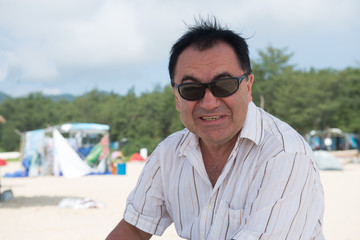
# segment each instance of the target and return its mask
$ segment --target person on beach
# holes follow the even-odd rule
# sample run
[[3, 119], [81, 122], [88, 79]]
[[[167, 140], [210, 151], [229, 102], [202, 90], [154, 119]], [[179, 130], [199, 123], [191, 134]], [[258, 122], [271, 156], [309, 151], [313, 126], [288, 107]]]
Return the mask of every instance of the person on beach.
[[324, 196], [318, 170], [313, 158], [312, 150], [303, 138], [290, 126], [256, 106], [252, 101], [251, 89], [254, 82], [246, 40], [231, 30], [221, 26], [216, 19], [205, 20], [201, 19], [184, 34], [172, 47], [169, 63], [169, 72], [178, 110], [182, 121], [186, 128], [169, 136], [159, 144], [146, 163], [135, 187], [127, 199], [127, 203], [123, 218], [108, 236], [106, 240], [123, 239], [148, 239], [153, 235], [161, 235], [170, 224], [174, 223], [177, 233], [181, 238], [198, 240], [203, 239], [324, 239], [322, 230], [324, 206]]

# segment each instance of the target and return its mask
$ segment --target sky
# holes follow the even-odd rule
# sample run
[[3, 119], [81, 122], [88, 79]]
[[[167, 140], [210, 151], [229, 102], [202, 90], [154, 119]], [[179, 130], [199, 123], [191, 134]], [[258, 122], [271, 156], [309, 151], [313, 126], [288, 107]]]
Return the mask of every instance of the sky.
[[139, 94], [152, 91], [158, 86], [162, 87], [170, 83], [167, 68], [170, 47], [187, 29], [187, 25], [192, 25], [197, 18], [215, 17], [223, 24], [247, 39], [252, 60], [258, 59], [257, 52], [270, 46], [280, 49], [287, 49], [287, 53], [293, 53], [290, 63], [302, 70], [331, 68], [340, 70], [349, 67], [360, 67], [360, 0], [304, 0], [300, 1], [286, 0], [216, 0], [181, 0], [60, 0], [0, 0], [0, 91], [14, 97], [25, 96], [32, 92], [40, 92], [45, 95], [73, 94], [77, 96], [93, 90], [113, 92], [124, 96], [130, 89]]

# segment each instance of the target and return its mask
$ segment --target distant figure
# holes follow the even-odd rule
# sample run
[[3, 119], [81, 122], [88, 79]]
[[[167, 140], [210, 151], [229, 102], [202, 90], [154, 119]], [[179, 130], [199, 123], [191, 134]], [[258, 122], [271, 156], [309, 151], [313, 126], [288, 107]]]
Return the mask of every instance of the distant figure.
[[149, 239], [153, 234], [161, 235], [172, 222], [179, 236], [186, 239], [324, 239], [322, 229], [324, 205], [323, 192], [318, 170], [314, 162], [312, 150], [303, 138], [291, 127], [258, 107], [252, 101], [251, 91], [254, 80], [250, 63], [247, 44], [244, 39], [230, 30], [220, 26], [216, 20], [200, 20], [196, 25], [191, 27], [172, 47], [169, 64], [169, 72], [178, 110], [185, 129], [173, 134], [160, 143], [148, 160], [139, 178], [137, 185], [128, 197], [124, 217], [106, 239]]

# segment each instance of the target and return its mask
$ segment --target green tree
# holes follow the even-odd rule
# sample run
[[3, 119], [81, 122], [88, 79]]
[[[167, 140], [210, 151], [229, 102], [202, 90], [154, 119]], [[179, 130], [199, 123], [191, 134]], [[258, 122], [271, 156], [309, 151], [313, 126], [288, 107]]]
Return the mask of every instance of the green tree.
[[[7, 151], [13, 151], [19, 148], [20, 137], [15, 131], [24, 132], [70, 122], [86, 122], [101, 123], [110, 125], [110, 140], [122, 142], [122, 139], [128, 139], [128, 144], [122, 146], [122, 150], [125, 155], [129, 155], [146, 146], [151, 153], [159, 142], [172, 133], [183, 128], [176, 106], [172, 88], [168, 86], [164, 87], [156, 86], [153, 91], [144, 93], [137, 97], [133, 87], [124, 96], [113, 93], [107, 93], [96, 90], [91, 91], [81, 96], [76, 97], [74, 101], [53, 101], [40, 93], [32, 93], [25, 97], [13, 98], [6, 98], [0, 104], [0, 114], [7, 120], [6, 124], [0, 124], [0, 149]], [[288, 53], [286, 49], [277, 49], [270, 46], [263, 51], [259, 51], [259, 58], [252, 63], [255, 80], [252, 91], [254, 102], [258, 105], [264, 104], [265, 110], [273, 114], [291, 125], [303, 135], [313, 129], [325, 129], [329, 127], [336, 127], [348, 132], [360, 133], [360, 68], [347, 68], [343, 70], [323, 69], [298, 70], [289, 63], [292, 55]]]
[[259, 106], [263, 108], [269, 112], [275, 114], [277, 109], [273, 107], [273, 100], [275, 97], [275, 92], [277, 87], [282, 84], [285, 79], [280, 77], [283, 74], [287, 74], [292, 72], [294, 66], [289, 63], [290, 60], [293, 54], [291, 53], [287, 53], [287, 49], [279, 49], [275, 48], [270, 45], [266, 49], [265, 51], [261, 50], [258, 50], [259, 58], [252, 62], [252, 66], [255, 79], [254, 84], [252, 89], [253, 97], [253, 101]]
[[338, 110], [336, 114], [337, 117], [336, 122], [337, 126], [343, 130], [349, 132], [355, 132], [360, 133], [360, 73], [360, 69], [351, 68], [347, 68], [339, 73], [337, 80], [339, 84], [339, 88], [340, 90], [336, 96], [339, 105]]
[[48, 98], [44, 97], [41, 93], [33, 93], [25, 97], [17, 98], [13, 99], [9, 98], [3, 101], [0, 106], [0, 111], [3, 116], [7, 119], [7, 123], [2, 127], [2, 135], [0, 144], [6, 151], [10, 151], [19, 148], [20, 136], [14, 131], [18, 131], [22, 132], [46, 127], [53, 124], [56, 120], [57, 117], [55, 103]]

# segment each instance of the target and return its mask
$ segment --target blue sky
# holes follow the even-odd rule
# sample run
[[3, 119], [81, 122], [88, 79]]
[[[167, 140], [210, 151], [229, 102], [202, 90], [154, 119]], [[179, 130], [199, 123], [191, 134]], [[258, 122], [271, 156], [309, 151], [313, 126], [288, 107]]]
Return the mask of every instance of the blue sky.
[[67, 93], [79, 95], [94, 89], [114, 92], [120, 94], [125, 94], [133, 87], [136, 93], [151, 91], [158, 85], [163, 86], [169, 83], [167, 64], [170, 47], [186, 29], [185, 23], [192, 24], [197, 16], [215, 16], [223, 23], [246, 37], [251, 37], [248, 41], [251, 58], [256, 59], [258, 50], [264, 50], [269, 44], [280, 49], [287, 48], [289, 53], [294, 53], [291, 63], [302, 69], [313, 67], [318, 69], [327, 68], [341, 69], [360, 66], [360, 0], [305, 0], [301, 1], [285, 0], [250, 1], [234, 0], [228, 1], [200, 0], [196, 1], [152, 0], [36, 0], [0, 0], [0, 90], [14, 97], [22, 96], [32, 92], [41, 92], [45, 94], [62, 94]]

